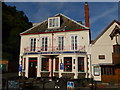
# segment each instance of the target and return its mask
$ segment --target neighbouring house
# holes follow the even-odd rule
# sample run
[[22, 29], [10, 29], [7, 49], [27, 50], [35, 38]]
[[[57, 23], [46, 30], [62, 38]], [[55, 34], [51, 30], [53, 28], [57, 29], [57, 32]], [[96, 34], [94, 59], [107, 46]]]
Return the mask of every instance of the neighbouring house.
[[89, 50], [90, 40], [89, 18], [89, 10], [88, 5], [89, 4], [85, 3], [85, 19], [86, 25], [83, 25], [79, 22], [73, 20], [66, 16], [62, 14], [58, 14], [52, 17], [50, 17], [46, 20], [41, 23], [37, 24], [34, 24], [34, 26], [26, 31], [20, 34], [21, 38], [20, 56], [19, 65], [20, 63], [19, 76], [24, 76], [28, 78], [35, 77], [51, 77], [51, 79], [54, 77], [59, 77], [57, 78], [65, 77], [73, 79], [88, 78], [90, 74], [89, 75], [90, 71], [88, 68], [90, 64], [88, 65], [89, 60], [88, 59], [89, 53], [88, 55]]
[[92, 69], [92, 74], [94, 78], [94, 80], [105, 82], [120, 82], [120, 22], [119, 22], [115, 20], [109, 25], [108, 26], [94, 41], [93, 41], [91, 45], [91, 53]]

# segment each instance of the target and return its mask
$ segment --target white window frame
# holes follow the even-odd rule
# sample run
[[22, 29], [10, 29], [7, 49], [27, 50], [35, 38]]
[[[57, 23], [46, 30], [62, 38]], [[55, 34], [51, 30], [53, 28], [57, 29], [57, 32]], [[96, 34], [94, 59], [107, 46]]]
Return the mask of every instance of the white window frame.
[[36, 49], [37, 39], [35, 38], [30, 38], [30, 51], [35, 51]]
[[57, 28], [61, 27], [60, 26], [60, 17], [50, 17], [52, 18], [48, 18], [48, 29]]
[[[95, 67], [94, 65], [94, 76], [99, 76], [100, 74], [100, 66], [96, 65]], [[96, 70], [97, 70], [97, 71], [96, 72]]]
[[[78, 36], [76, 35], [72, 35], [71, 38], [71, 50], [77, 50], [78, 48]], [[77, 38], [76, 39], [76, 37], [77, 37]]]
[[64, 50], [64, 36], [58, 36], [58, 50]]
[[[48, 37], [44, 37], [42, 37], [41, 40], [41, 50], [44, 51], [48, 51]], [[46, 42], [46, 38], [47, 38], [47, 44]], [[46, 46], [47, 46], [47, 47], [46, 48]]]

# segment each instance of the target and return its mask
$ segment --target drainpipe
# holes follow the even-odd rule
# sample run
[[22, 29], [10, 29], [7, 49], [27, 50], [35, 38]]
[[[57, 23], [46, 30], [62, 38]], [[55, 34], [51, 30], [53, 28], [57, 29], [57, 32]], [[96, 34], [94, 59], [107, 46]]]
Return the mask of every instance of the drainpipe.
[[[51, 56], [51, 81], [53, 78], [53, 60], [54, 56]], [[53, 48], [54, 44], [54, 33], [52, 33], [52, 52], [55, 50], [53, 49], [54, 47]]]
[[54, 42], [54, 33], [52, 33], [52, 52], [55, 50], [53, 49], [54, 47], [53, 48], [54, 44], [53, 46]]

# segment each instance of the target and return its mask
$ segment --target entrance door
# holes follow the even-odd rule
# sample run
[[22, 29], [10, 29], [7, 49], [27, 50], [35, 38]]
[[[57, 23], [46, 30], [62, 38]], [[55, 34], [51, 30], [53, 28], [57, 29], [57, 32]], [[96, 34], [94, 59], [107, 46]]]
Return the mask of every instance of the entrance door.
[[28, 74], [29, 78], [34, 77], [38, 76], [37, 75], [37, 58], [29, 58], [29, 73]]

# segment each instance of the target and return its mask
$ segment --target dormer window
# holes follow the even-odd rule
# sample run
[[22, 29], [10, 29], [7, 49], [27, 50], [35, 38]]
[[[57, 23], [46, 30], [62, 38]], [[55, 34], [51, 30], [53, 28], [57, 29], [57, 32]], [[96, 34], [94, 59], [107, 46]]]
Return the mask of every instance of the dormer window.
[[48, 29], [57, 28], [61, 27], [60, 26], [60, 17], [50, 17], [52, 18], [48, 18]]

